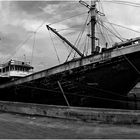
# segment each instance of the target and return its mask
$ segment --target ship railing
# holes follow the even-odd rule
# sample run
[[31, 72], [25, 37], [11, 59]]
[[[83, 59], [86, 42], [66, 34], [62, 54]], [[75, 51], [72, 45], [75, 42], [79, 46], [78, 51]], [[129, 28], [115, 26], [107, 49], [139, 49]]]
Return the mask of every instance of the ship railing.
[[13, 70], [9, 70], [11, 71], [0, 72], [0, 77], [11, 77], [16, 76], [20, 77], [21, 75], [21, 77], [29, 75], [33, 73], [33, 71], [23, 71]]
[[117, 43], [116, 42], [113, 46], [112, 44], [112, 48], [118, 48], [127, 46], [135, 44], [140, 44], [140, 37], [136, 37], [138, 38], [129, 39], [129, 40]]

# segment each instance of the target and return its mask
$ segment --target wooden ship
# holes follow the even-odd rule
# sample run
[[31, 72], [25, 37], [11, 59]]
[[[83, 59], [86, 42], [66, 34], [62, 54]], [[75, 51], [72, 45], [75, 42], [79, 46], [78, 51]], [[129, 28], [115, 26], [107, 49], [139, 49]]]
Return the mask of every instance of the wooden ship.
[[[122, 106], [127, 103], [128, 99], [128, 92], [135, 86], [139, 79], [140, 69], [140, 39], [139, 37], [116, 43], [112, 46], [109, 47], [105, 46], [102, 48], [95, 43], [96, 39], [95, 30], [95, 26], [97, 22], [97, 17], [98, 11], [96, 7], [96, 1], [92, 1], [91, 6], [81, 0], [80, 3], [87, 7], [91, 15], [91, 21], [90, 19], [91, 28], [91, 32], [90, 36], [91, 40], [91, 55], [86, 56], [68, 40], [57, 32], [57, 31], [48, 25], [46, 25], [49, 31], [50, 30], [60, 38], [74, 50], [79, 56], [77, 59], [74, 59], [64, 63], [51, 68], [28, 75], [21, 78], [10, 81], [0, 85], [0, 100], [5, 100], [25, 102], [46, 104], [57, 105], [80, 106], [97, 107], [101, 107], [118, 108]], [[28, 67], [29, 70], [33, 67]]]

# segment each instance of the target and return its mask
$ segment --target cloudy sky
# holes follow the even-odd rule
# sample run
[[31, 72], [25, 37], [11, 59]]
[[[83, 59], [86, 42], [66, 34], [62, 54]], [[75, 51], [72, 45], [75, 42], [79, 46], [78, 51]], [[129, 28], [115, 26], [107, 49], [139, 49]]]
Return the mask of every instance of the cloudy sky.
[[[52, 27], [58, 30], [65, 29], [72, 27], [74, 27], [69, 30], [64, 30], [59, 32], [67, 38], [74, 44], [79, 34], [81, 28], [87, 18], [88, 13], [85, 13], [89, 10], [82, 5], [80, 5], [78, 1], [46, 1], [16, 1], [10, 0], [12, 1], [0, 1], [0, 61], [1, 63], [6, 61], [10, 59], [17, 59], [31, 61], [33, 66], [35, 67], [35, 71], [41, 70], [55, 65], [59, 64], [55, 49], [54, 48], [54, 44], [61, 63], [65, 61], [71, 49], [64, 45], [62, 41], [47, 30], [46, 26], [48, 23]], [[117, 24], [122, 25], [135, 30], [140, 31], [140, 7], [118, 4], [120, 3], [106, 2], [103, 0], [102, 5], [104, 8], [104, 12], [108, 20], [113, 23]], [[140, 33], [137, 33], [120, 28], [117, 27], [116, 30], [125, 38], [132, 38], [140, 35]], [[139, 0], [134, 0], [133, 2], [139, 3]], [[58, 22], [67, 18], [69, 19], [62, 21], [64, 22]], [[101, 9], [101, 5], [96, 7]], [[53, 42], [52, 42], [51, 38], [52, 36]], [[78, 16], [75, 17], [75, 15], [80, 15]], [[131, 0], [126, 0], [131, 2]], [[105, 19], [103, 16], [103, 20]], [[75, 18], [68, 18], [73, 17]]]

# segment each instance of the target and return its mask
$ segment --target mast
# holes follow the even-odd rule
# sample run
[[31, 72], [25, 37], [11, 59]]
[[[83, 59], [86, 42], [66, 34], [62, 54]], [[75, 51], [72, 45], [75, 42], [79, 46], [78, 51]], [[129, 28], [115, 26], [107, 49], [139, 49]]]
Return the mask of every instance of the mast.
[[90, 10], [91, 14], [91, 54], [95, 54], [96, 50], [95, 49], [96, 46], [95, 41], [96, 36], [95, 38], [95, 32], [96, 18], [96, 1], [95, 0], [91, 0], [91, 6]]
[[97, 11], [96, 8], [96, 2], [99, 0], [91, 0], [91, 6], [89, 5], [85, 2], [81, 0], [78, 2], [80, 3], [88, 8], [90, 13], [91, 13], [91, 22], [90, 20], [91, 24], [91, 36], [90, 34], [91, 40], [91, 54], [95, 54], [96, 53], [95, 46], [96, 48], [95, 39], [96, 41], [95, 32], [96, 18]]
[[46, 26], [48, 29], [49, 30], [50, 30], [58, 36], [64, 41], [73, 49], [82, 57], [84, 57], [84, 55], [71, 43], [65, 38], [59, 34], [56, 30], [50, 27], [48, 26], [50, 25], [46, 25]]

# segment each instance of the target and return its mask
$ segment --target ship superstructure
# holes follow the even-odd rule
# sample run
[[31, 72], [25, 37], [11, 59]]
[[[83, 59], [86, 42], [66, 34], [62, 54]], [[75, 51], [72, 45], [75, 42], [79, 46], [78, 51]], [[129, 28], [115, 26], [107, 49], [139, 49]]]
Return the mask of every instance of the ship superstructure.
[[33, 71], [33, 68], [30, 64], [29, 62], [26, 62], [14, 60], [11, 60], [6, 63], [2, 64], [1, 63], [0, 70], [0, 77], [8, 77], [12, 78], [11, 77], [15, 78], [22, 77], [32, 74], [33, 73], [32, 69]]
[[1, 64], [0, 65], [0, 84], [4, 84], [4, 83], [8, 82], [24, 77], [33, 73], [33, 68], [30, 64], [29, 62], [26, 62], [14, 60], [9, 60], [8, 62]]

